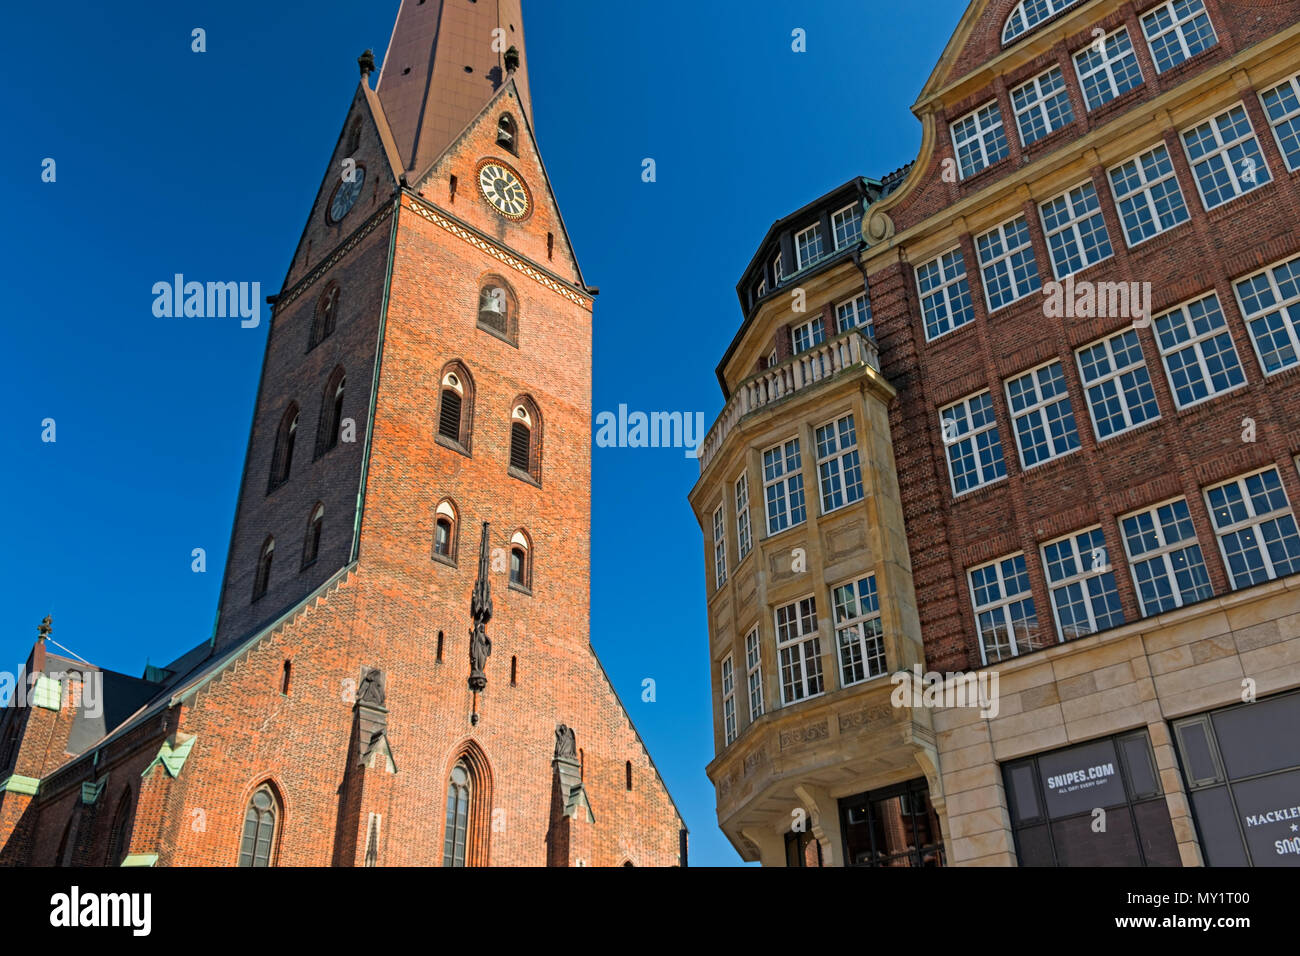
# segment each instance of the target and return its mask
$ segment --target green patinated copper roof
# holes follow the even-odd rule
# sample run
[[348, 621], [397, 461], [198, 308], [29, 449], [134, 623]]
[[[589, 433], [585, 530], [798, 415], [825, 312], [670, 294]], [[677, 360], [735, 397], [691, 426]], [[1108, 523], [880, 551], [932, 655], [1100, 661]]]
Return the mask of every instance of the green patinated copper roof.
[[147, 776], [155, 766], [161, 764], [172, 778], [178, 777], [197, 739], [197, 736], [191, 736], [173, 745], [170, 739], [163, 742], [158, 753], [154, 759], [143, 771], [142, 776]]

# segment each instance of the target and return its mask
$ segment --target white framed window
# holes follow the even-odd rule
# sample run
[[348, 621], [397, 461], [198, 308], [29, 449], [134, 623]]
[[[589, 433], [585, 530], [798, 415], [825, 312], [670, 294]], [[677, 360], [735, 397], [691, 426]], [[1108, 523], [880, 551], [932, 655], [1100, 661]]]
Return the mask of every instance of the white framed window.
[[719, 506], [713, 514], [713, 534], [714, 554], [715, 588], [720, 588], [727, 582], [727, 560], [725, 536], [725, 519], [723, 506]]
[[767, 357], [767, 368], [773, 368], [777, 363], [777, 350], [773, 348]]
[[1144, 79], [1127, 27], [1122, 27], [1108, 35], [1102, 37], [1075, 53], [1073, 59], [1088, 110], [1094, 110], [1143, 83]]
[[1111, 257], [1113, 250], [1095, 187], [1090, 180], [1039, 206], [1040, 213], [1047, 243], [1052, 260], [1054, 275], [1059, 280]]
[[1242, 313], [1245, 318], [1261, 369], [1267, 375], [1295, 366], [1300, 360], [1300, 257], [1296, 257], [1234, 282], [1234, 290]]
[[1062, 70], [1059, 66], [1054, 66], [1011, 91], [1011, 100], [1022, 145], [1028, 146], [1074, 121], [1074, 116]]
[[1029, 226], [1026, 217], [1021, 215], [977, 237], [975, 241], [987, 304], [991, 313], [1041, 289], [1041, 279], [1037, 265]]
[[1217, 43], [1217, 35], [1201, 0], [1170, 0], [1142, 15], [1142, 26], [1158, 73], [1163, 73]]
[[764, 491], [767, 508], [768, 535], [772, 535], [802, 523], [806, 518], [801, 456], [798, 437], [765, 450], [763, 454], [764, 474]]
[[968, 576], [983, 664], [987, 665], [1047, 646], [1041, 636], [1024, 553], [1018, 553], [968, 570]]
[[1006, 381], [1006, 391], [1021, 460], [1025, 470], [1068, 454], [1081, 447], [1061, 361], [1056, 360]]
[[1213, 591], [1186, 500], [1179, 498], [1121, 517], [1120, 526], [1132, 575], [1144, 616], [1152, 616], [1212, 597]]
[[1120, 625], [1124, 620], [1110, 558], [1101, 527], [1093, 527], [1042, 545], [1042, 556], [1059, 637], [1065, 641]]
[[916, 276], [927, 341], [931, 341], [974, 321], [974, 310], [962, 251], [958, 247], [917, 267]]
[[1136, 330], [1128, 328], [1077, 350], [1076, 355], [1096, 437], [1100, 441], [1121, 434], [1161, 416]]
[[733, 655], [729, 654], [721, 661], [720, 668], [725, 745], [729, 745], [737, 738], [737, 728]]
[[1300, 170], [1300, 74], [1260, 94], [1260, 99], [1287, 167], [1291, 171]]
[[862, 212], [861, 205], [855, 202], [834, 213], [832, 217], [832, 226], [834, 233], [835, 250], [838, 250], [861, 241], [861, 224]]
[[782, 703], [787, 705], [803, 699], [820, 695], [824, 688], [815, 596], [811, 596], [778, 608], [775, 613], [777, 648], [781, 673]]
[[940, 410], [940, 421], [947, 457], [952, 491], [955, 497], [1006, 477], [1006, 470], [990, 391], [985, 390]]
[[768, 292], [768, 281], [766, 276], [764, 276], [758, 285], [755, 294], [756, 299], [761, 298]]
[[840, 687], [847, 687], [882, 675], [887, 671], [875, 574], [832, 588], [832, 602], [837, 651], [840, 669]]
[[1131, 248], [1190, 219], [1190, 215], [1165, 144], [1160, 144], [1108, 170], [1108, 178], [1124, 231], [1126, 244]]
[[1000, 161], [1009, 154], [1009, 147], [999, 105], [995, 100], [975, 110], [951, 124], [951, 134], [962, 178], [967, 178]]
[[771, 262], [772, 284], [773, 289], [779, 286], [783, 278], [782, 273], [783, 268], [782, 261], [782, 255], [778, 252]]
[[738, 563], [742, 563], [752, 548], [752, 530], [749, 503], [748, 478], [747, 473], [742, 473], [740, 477], [735, 483], [736, 520], [737, 524], [738, 550]]
[[851, 329], [860, 329], [869, 335], [873, 335], [873, 320], [868, 293], [864, 292], [836, 305], [837, 327], [841, 333]]
[[751, 723], [764, 713], [764, 705], [761, 666], [761, 653], [759, 641], [759, 629], [757, 624], [746, 637], [746, 655], [747, 681], [749, 700], [749, 718]]
[[795, 354], [799, 354], [825, 341], [824, 319], [819, 316], [811, 320], [794, 327], [791, 332], [793, 349]]
[[1271, 467], [1206, 489], [1205, 494], [1221, 552], [1235, 590], [1300, 572], [1300, 534], [1277, 468]]
[[1271, 175], [1244, 107], [1239, 104], [1180, 134], [1196, 180], [1203, 205], [1209, 211], [1271, 182]]
[[1245, 385], [1246, 378], [1216, 292], [1194, 300], [1155, 317], [1153, 327], [1169, 384], [1179, 408], [1186, 408]]
[[823, 253], [823, 248], [820, 224], [814, 224], [796, 234], [795, 241], [797, 260], [797, 268], [801, 270], [811, 265], [821, 258]]
[[864, 496], [854, 420], [851, 414], [818, 427], [815, 432], [822, 513], [826, 514], [859, 500]]
[[1004, 24], [1002, 39], [1004, 45], [1029, 31], [1041, 23], [1081, 1], [1079, 0], [1022, 0], [1013, 10]]

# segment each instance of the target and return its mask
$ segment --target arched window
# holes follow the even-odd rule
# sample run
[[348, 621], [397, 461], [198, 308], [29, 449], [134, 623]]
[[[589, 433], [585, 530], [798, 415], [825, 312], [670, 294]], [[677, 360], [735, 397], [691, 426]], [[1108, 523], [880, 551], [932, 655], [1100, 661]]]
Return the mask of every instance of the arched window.
[[512, 287], [499, 275], [492, 274], [484, 277], [480, 282], [477, 307], [477, 326], [513, 344], [517, 344], [517, 321], [518, 301]]
[[474, 396], [474, 386], [467, 370], [457, 361], [445, 367], [441, 381], [438, 433], [440, 440], [453, 443], [457, 450], [470, 455]]
[[513, 154], [518, 155], [517, 142], [517, 131], [515, 121], [509, 113], [503, 113], [498, 121], [497, 144], [508, 150]]
[[310, 514], [305, 537], [302, 566], [303, 570], [315, 563], [318, 560], [324, 513], [323, 504], [318, 502]]
[[531, 592], [532, 580], [532, 565], [531, 544], [525, 532], [518, 531], [512, 536], [510, 551], [510, 586], [515, 589]]
[[449, 500], [444, 500], [437, 506], [435, 518], [435, 531], [434, 550], [435, 556], [451, 563], [455, 563], [457, 556], [458, 532], [458, 517], [454, 504]]
[[299, 420], [299, 409], [296, 403], [291, 403], [282, 417], [277, 433], [272, 458], [271, 468], [268, 485], [268, 494], [285, 483], [290, 475], [294, 449]]
[[542, 424], [540, 414], [534, 402], [526, 395], [516, 400], [512, 413], [509, 469], [518, 476], [530, 478], [535, 482], [540, 482]]
[[462, 867], [466, 865], [469, 830], [469, 820], [472, 777], [467, 763], [463, 759], [454, 766], [448, 785], [444, 839], [443, 867]]
[[110, 827], [108, 847], [105, 859], [105, 865], [115, 867], [120, 865], [128, 854], [130, 841], [131, 809], [131, 794], [129, 789], [124, 792], [119, 801]]
[[259, 556], [254, 582], [253, 597], [254, 602], [262, 598], [268, 590], [275, 545], [274, 537], [269, 535], [265, 541]]
[[468, 740], [456, 754], [448, 773], [444, 825], [442, 866], [447, 867], [483, 867], [489, 865], [493, 798], [492, 774], [485, 755], [477, 743]]
[[332, 374], [323, 391], [316, 443], [315, 458], [320, 458], [338, 445], [343, 414], [343, 404], [346, 386], [346, 376], [342, 367], [338, 367]]
[[272, 867], [280, 814], [278, 799], [269, 784], [263, 784], [253, 795], [245, 812], [238, 861], [239, 867]]
[[1022, 0], [1014, 9], [1005, 24], [1002, 37], [1003, 45], [1010, 42], [1066, 9], [1082, 1], [1080, 0]]
[[340, 295], [340, 287], [335, 283], [331, 283], [319, 298], [314, 312], [308, 347], [309, 352], [335, 331]]

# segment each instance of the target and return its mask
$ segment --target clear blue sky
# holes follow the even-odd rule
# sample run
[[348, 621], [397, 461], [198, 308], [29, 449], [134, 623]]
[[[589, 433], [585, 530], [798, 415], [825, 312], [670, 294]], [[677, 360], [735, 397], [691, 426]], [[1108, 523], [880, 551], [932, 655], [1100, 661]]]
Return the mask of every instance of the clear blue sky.
[[[382, 58], [399, 1], [70, 3], [20, 4], [6, 12], [11, 88], [0, 168], [8, 197], [0, 251], [5, 309], [0, 325], [3, 394], [1, 491], [8, 506], [0, 552], [0, 670], [24, 661], [43, 615], [54, 614], [56, 639], [101, 666], [136, 674], [197, 644], [211, 633], [267, 328], [244, 330], [234, 321], [154, 319], [151, 286], [175, 274], [262, 282], [264, 295], [278, 290], [356, 84], [356, 56], [369, 46]], [[741, 320], [733, 286], [771, 222], [856, 175], [881, 176], [915, 157], [921, 126], [909, 111], [967, 1], [799, 0], [615, 3], [604, 0], [524, 1], [536, 125], [544, 156], [587, 282], [601, 287], [595, 318], [595, 410], [702, 411], [710, 425], [722, 405], [713, 370]], [[686, 498], [699, 470], [676, 449], [596, 449], [594, 462], [593, 641], [692, 830], [692, 864], [736, 864], [740, 860], [715, 825], [713, 789], [704, 773], [712, 747], [702, 542]], [[208, 549], [208, 573], [189, 569], [194, 547]], [[208, 53], [190, 52], [193, 27], [207, 30]], [[41, 421], [57, 420], [57, 443], [41, 443]], [[642, 159], [656, 159], [657, 183], [641, 182]], [[57, 183], [40, 182], [44, 158], [57, 161]], [[806, 30], [807, 53], [791, 52], [793, 29]], [[658, 683], [655, 703], [640, 701], [645, 677]]]

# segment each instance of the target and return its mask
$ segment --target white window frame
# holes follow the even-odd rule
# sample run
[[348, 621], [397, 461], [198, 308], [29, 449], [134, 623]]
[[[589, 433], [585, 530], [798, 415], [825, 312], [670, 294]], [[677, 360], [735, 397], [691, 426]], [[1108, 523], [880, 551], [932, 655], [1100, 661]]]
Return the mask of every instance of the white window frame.
[[[1300, 273], [1300, 255], [1270, 264], [1264, 268], [1233, 281], [1234, 294], [1241, 314], [1245, 320], [1260, 370], [1266, 378], [1300, 365], [1300, 290], [1291, 298], [1283, 297], [1276, 271], [1288, 266]], [[1270, 371], [1266, 366], [1257, 331], [1258, 323], [1277, 313], [1287, 334], [1287, 340], [1293, 355], [1292, 361]], [[1254, 282], [1263, 277], [1267, 282], [1269, 294], [1273, 301], [1272, 305], [1253, 309], [1247, 304], [1241, 288], [1246, 284]]]
[[747, 687], [749, 698], [749, 718], [751, 723], [764, 714], [764, 709], [761, 649], [759, 628], [756, 624], [746, 636]]
[[[1132, 249], [1190, 221], [1191, 213], [1166, 144], [1161, 142], [1107, 169], [1107, 179], [1126, 245]], [[1182, 204], [1184, 216], [1180, 221], [1165, 225], [1153, 193], [1156, 188], [1172, 181]], [[1124, 203], [1131, 200], [1143, 204], [1151, 218], [1151, 222], [1158, 227], [1151, 235], [1134, 241], [1125, 216]], [[1134, 166], [1139, 186], [1131, 191], [1121, 194], [1114, 175], [1129, 164]], [[1152, 179], [1144, 161], [1162, 151], [1169, 168]]]
[[[1280, 152], [1289, 171], [1300, 171], [1300, 73], [1259, 93], [1261, 107], [1268, 120]], [[1288, 90], [1297, 103], [1295, 108], [1275, 118], [1269, 110], [1266, 97], [1275, 93], [1281, 94], [1284, 89]], [[1287, 132], [1295, 141], [1295, 146], [1289, 151], [1282, 135], [1281, 127], [1285, 123], [1291, 127]]]
[[713, 514], [713, 539], [715, 582], [715, 590], [721, 588], [727, 582], [727, 559], [725, 533], [726, 528], [724, 507], [720, 504]]
[[[1011, 90], [1010, 96], [1018, 134], [1023, 147], [1027, 147], [1049, 137], [1054, 133], [1073, 123], [1076, 119], [1063, 71], [1059, 64], [1054, 64], [1041, 73]], [[1031, 119], [1036, 115], [1044, 123], [1044, 132], [1030, 141], [1026, 139], [1026, 119]], [[1054, 126], [1053, 117], [1048, 107], [1049, 101], [1054, 101], [1063, 96], [1066, 112]], [[1020, 108], [1015, 105], [1020, 94], [1031, 90], [1030, 96]], [[1054, 76], [1058, 84], [1049, 89], [1045, 83]]]
[[[997, 426], [996, 411], [992, 406], [992, 394], [990, 389], [984, 389], [939, 409], [939, 417], [950, 481], [950, 489], [955, 499], [1006, 479], [1007, 475], [1005, 456]], [[955, 447], [970, 442], [980, 482], [960, 491], [957, 490], [952, 454]], [[973, 423], [972, 407], [971, 402], [988, 395], [989, 401], [988, 423], [966, 431], [949, 440], [949, 421], [957, 424], [957, 419], [949, 417], [949, 413], [958, 408], [963, 409], [966, 422]], [[1002, 474], [990, 477], [985, 474], [986, 468], [981, 459], [976, 438], [991, 431], [994, 433], [1002, 466]]]
[[[1179, 19], [1175, 10], [1177, 0], [1168, 0], [1141, 13], [1140, 20], [1144, 36], [1148, 45], [1150, 55], [1158, 75], [1165, 73], [1201, 53], [1213, 48], [1220, 42], [1213, 21], [1201, 0], [1191, 0], [1199, 4], [1199, 8], [1183, 19]], [[1197, 14], [1204, 14], [1214, 40], [1203, 49], [1193, 53], [1187, 41], [1185, 27], [1196, 18]], [[1178, 47], [1182, 55], [1181, 59], [1162, 67], [1158, 61], [1155, 46], [1155, 41], [1171, 33], [1175, 33], [1178, 40]], [[1170, 17], [1170, 25], [1152, 34], [1148, 26], [1148, 20], [1162, 10], [1167, 11]]]
[[[1151, 328], [1161, 357], [1170, 392], [1177, 408], [1181, 410], [1194, 407], [1245, 387], [1248, 383], [1242, 363], [1216, 291], [1212, 291], [1182, 303], [1154, 317]], [[1214, 390], [1205, 350], [1206, 343], [1225, 334], [1231, 346], [1232, 355], [1242, 378], [1242, 382], [1220, 390]], [[1205, 397], [1184, 403], [1180, 399], [1170, 363], [1171, 358], [1192, 349], [1201, 378], [1209, 390]], [[1191, 337], [1171, 346], [1166, 346], [1160, 330], [1160, 322], [1178, 313]], [[1196, 332], [1191, 309], [1212, 299], [1219, 318], [1219, 324], [1207, 332]]]
[[743, 562], [752, 549], [753, 542], [752, 531], [752, 523], [749, 506], [748, 481], [748, 473], [743, 471], [734, 484], [738, 546], [738, 556], [737, 565]]
[[[1073, 641], [1099, 632], [1097, 613], [1093, 598], [1087, 585], [1087, 581], [1109, 575], [1118, 598], [1118, 582], [1115, 577], [1114, 566], [1101, 525], [1093, 525], [1045, 542], [1041, 542], [1039, 556], [1042, 566], [1057, 635], [1061, 642]], [[1083, 593], [1089, 630], [1069, 637], [1065, 636], [1058, 609], [1057, 594], [1073, 585], [1079, 585]], [[1047, 552], [1048, 547], [1068, 543], [1071, 556], [1079, 570], [1072, 574], [1067, 574], [1059, 579], [1053, 579]], [[1086, 556], [1080, 552], [1079, 537], [1101, 531], [1103, 546], [1099, 549], [1094, 547]], [[1124, 623], [1121, 605], [1119, 622], [1106, 624], [1107, 630]], [[1097, 568], [1098, 549], [1103, 565]]]
[[[840, 334], [853, 328], [862, 331], [869, 336], [873, 334], [874, 322], [868, 293], [864, 291], [836, 304], [835, 309], [837, 330]], [[847, 326], [844, 320], [847, 308], [855, 318], [865, 315], [865, 321], [857, 322]]]
[[[1072, 402], [1065, 379], [1063, 364], [1058, 357], [1008, 379], [1004, 383], [1008, 412], [1011, 418], [1013, 432], [1022, 469], [1028, 471], [1079, 451], [1081, 446], [1077, 425], [1077, 417], [1073, 410]], [[1018, 424], [1024, 418], [1033, 418], [1048, 440], [1051, 454], [1031, 464], [1027, 462]], [[1074, 422], [1074, 446], [1064, 451], [1056, 451], [1048, 410], [1063, 404], [1066, 408], [1066, 412]], [[1031, 379], [1031, 387], [1035, 400], [1019, 412], [1015, 410], [1011, 384], [1027, 378]], [[1043, 397], [1043, 383], [1040, 374], [1054, 367], [1059, 368], [1064, 391], [1049, 398]]]
[[[861, 229], [862, 211], [859, 203], [854, 202], [833, 213], [831, 219], [834, 236], [834, 248], [837, 251], [861, 240]], [[840, 237], [841, 232], [846, 230], [847, 223], [854, 220], [858, 222], [857, 236], [852, 238], [846, 236], [841, 243]]]
[[[977, 236], [975, 244], [986, 305], [990, 314], [1009, 307], [1015, 303], [1041, 289], [1041, 277], [1032, 240], [1032, 234], [1026, 215], [1020, 214]], [[989, 277], [991, 273], [998, 277], [1004, 275], [1011, 290], [1011, 297], [996, 305], [992, 301], [992, 283]], [[1018, 258], [1032, 266], [1033, 273], [1023, 284], [1016, 276]], [[985, 240], [995, 241], [1002, 250], [985, 258]], [[1017, 229], [1019, 245], [1012, 247], [1009, 228], [1023, 223], [1023, 230]], [[997, 273], [999, 265], [1005, 269], [1004, 273]], [[1028, 260], [1022, 255], [1027, 252]]]
[[[999, 103], [995, 97], [950, 123], [950, 134], [954, 149], [954, 157], [961, 179], [968, 179], [1009, 156], [1009, 145]], [[962, 162], [962, 148], [972, 144], [978, 147], [979, 163], [968, 171]], [[997, 149], [990, 150], [990, 141], [1000, 131], [1003, 144], [1001, 155], [992, 158]], [[959, 128], [971, 124], [972, 133], [959, 133]]]
[[[1114, 257], [1114, 244], [1110, 237], [1102, 209], [1100, 196], [1092, 180], [1088, 179], [1040, 204], [1038, 211], [1054, 277], [1059, 281], [1071, 275], [1077, 274]], [[1089, 260], [1080, 225], [1095, 218], [1100, 219], [1102, 233], [1110, 250], [1107, 254], [1096, 259]], [[1070, 272], [1061, 272], [1052, 245], [1052, 237], [1070, 232], [1072, 248], [1083, 262], [1078, 268]], [[1069, 218], [1055, 228], [1049, 227], [1046, 216], [1046, 208], [1064, 199]], [[1095, 203], [1095, 210], [1082, 207], [1088, 190]], [[1082, 192], [1081, 196], [1077, 199], [1075, 194]]]
[[721, 700], [722, 704], [725, 745], [729, 746], [738, 737], [737, 720], [735, 701], [735, 679], [733, 654], [729, 653], [720, 663]]
[[[1011, 613], [1011, 606], [1028, 602], [1035, 628], [1040, 628], [1031, 582], [1028, 575], [1027, 558], [1024, 552], [1016, 552], [967, 569], [968, 591], [974, 614], [977, 640], [979, 644], [982, 664], [986, 666], [1017, 657], [1024, 653], [1037, 649], [1032, 641], [1022, 648], [1017, 637], [1015, 621]], [[982, 614], [996, 614], [1001, 620], [1001, 626], [1005, 628], [1009, 653], [991, 660], [989, 656], [990, 645], [980, 622]], [[975, 578], [976, 574], [989, 569], [994, 570], [1000, 595], [998, 599], [981, 604], [978, 599]], [[1025, 590], [1009, 594], [1007, 584], [1009, 578], [1005, 570], [1005, 565], [1018, 559], [1025, 563]], [[996, 635], [989, 633], [994, 638], [992, 646], [997, 647]]]
[[[1208, 212], [1222, 207], [1273, 182], [1272, 173], [1261, 147], [1249, 113], [1245, 108], [1244, 102], [1239, 102], [1180, 132], [1180, 139], [1204, 209]], [[1234, 194], [1212, 206], [1208, 203], [1199, 169], [1216, 159], [1222, 160], [1222, 168], [1229, 176]], [[1236, 161], [1230, 161], [1229, 154], [1233, 149], [1254, 141], [1254, 151], [1258, 158], [1258, 169], [1263, 173], [1255, 172], [1255, 183], [1245, 183], [1247, 188], [1243, 188], [1243, 178]], [[1187, 137], [1204, 127], [1210, 127], [1217, 148], [1193, 159]], [[1238, 110], [1242, 112], [1248, 131], [1230, 140], [1225, 140], [1220, 122]]]
[[[794, 354], [800, 354], [823, 343], [826, 339], [824, 320], [821, 315], [817, 315], [807, 321], [791, 328], [791, 342]], [[801, 333], [806, 336], [807, 344], [800, 346]]]
[[[824, 244], [820, 229], [820, 223], [815, 223], [796, 233], [794, 242], [797, 262], [797, 271], [804, 270], [824, 257]], [[805, 245], [809, 248], [816, 247], [816, 253], [805, 257]], [[805, 242], [804, 237], [812, 232], [812, 239]]]
[[[808, 595], [775, 609], [774, 617], [782, 706], [788, 706], [801, 701], [819, 697], [826, 692], [821, 656], [819, 622], [817, 616], [815, 595]], [[786, 670], [794, 671], [797, 666], [798, 676], [794, 681], [787, 681]], [[787, 616], [787, 624], [782, 624], [782, 612], [793, 609], [793, 616]], [[788, 684], [797, 687], [799, 693], [793, 694], [788, 688]]]
[[[1038, 25], [1047, 21], [1066, 9], [1077, 4], [1081, 0], [1044, 0], [1043, 13], [1036, 19], [1031, 19], [1031, 8], [1022, 0], [1011, 12], [1004, 23], [1001, 42], [1004, 46], [1035, 29]], [[1039, 5], [1035, 4], [1034, 11], [1036, 12]]]
[[[873, 573], [854, 577], [831, 588], [832, 624], [835, 640], [840, 687], [848, 687], [867, 682], [887, 673], [882, 619], [876, 575]], [[854, 613], [841, 616], [842, 610], [836, 594], [846, 588], [851, 592]], [[861, 669], [863, 676], [848, 680], [849, 667]], [[869, 585], [864, 596], [862, 585]]]
[[[827, 515], [861, 501], [864, 495], [864, 487], [854, 414], [848, 413], [814, 427], [814, 442], [817, 459], [818, 485], [822, 515]], [[841, 503], [828, 508], [828, 500], [834, 492], [828, 490], [828, 482], [838, 480]], [[819, 433], [830, 428], [831, 445], [824, 455]], [[850, 443], [845, 444], [846, 439], [841, 426], [847, 421]], [[856, 471], [856, 483], [849, 481]]]
[[[964, 253], [958, 245], [920, 264], [915, 270], [915, 274], [926, 341], [932, 342], [974, 322], [973, 298], [970, 291], [968, 275], [964, 260]], [[965, 297], [970, 305], [963, 311], [965, 316], [961, 322], [956, 322], [955, 303], [961, 298], [960, 293], [954, 294], [954, 290], [963, 283], [965, 287]], [[931, 317], [927, 312], [927, 300], [932, 300], [942, 307], [943, 321], [933, 325], [939, 331], [932, 331]], [[928, 292], [923, 284], [923, 274], [932, 269], [938, 281]], [[939, 328], [946, 323], [947, 328]]]
[[780, 285], [783, 278], [782, 271], [783, 266], [782, 259], [782, 253], [778, 252], [771, 263], [771, 267], [773, 279], [773, 284], [772, 288], [775, 289]]
[[[1088, 343], [1075, 350], [1076, 364], [1093, 428], [1094, 437], [1099, 443], [1112, 439], [1160, 419], [1162, 415], [1141, 344], [1135, 330], [1130, 326]], [[1102, 438], [1100, 432], [1091, 392], [1106, 382], [1119, 379], [1125, 374], [1140, 367], [1146, 370], [1147, 383], [1151, 388], [1156, 410], [1155, 415], [1140, 422], [1133, 422], [1132, 409], [1124, 389], [1117, 383], [1115, 394], [1122, 408], [1125, 427]], [[1089, 380], [1082, 361], [1082, 353], [1103, 344], [1112, 370], [1096, 379]], [[1137, 342], [1140, 359], [1118, 368], [1116, 359], [1114, 340], [1131, 333]]]
[[[803, 459], [799, 436], [796, 436], [762, 450], [763, 467], [764, 509], [769, 537], [803, 524], [807, 519], [807, 505], [802, 466]], [[781, 488], [785, 505], [781, 513], [787, 521], [784, 527], [774, 528], [770, 505], [769, 488]], [[778, 451], [779, 475], [769, 479], [767, 472], [766, 457], [768, 452]], [[791, 503], [796, 494], [801, 502], [798, 509], [804, 514], [798, 521], [794, 520], [796, 509]], [[798, 458], [798, 464], [793, 466], [787, 465], [790, 455], [789, 448], [793, 444], [793, 455]]]
[[[1209, 583], [1208, 570], [1191, 517], [1187, 499], [1182, 496], [1170, 499], [1121, 515], [1118, 519], [1118, 525], [1137, 599], [1145, 618], [1169, 612], [1156, 608], [1149, 608], [1143, 598], [1141, 581], [1138, 576], [1138, 564], [1144, 564], [1158, 560], [1163, 570], [1163, 577], [1168, 583], [1175, 609], [1213, 597], [1211, 584], [1211, 593], [1203, 598], [1191, 594], [1192, 601], [1186, 600], [1177, 582], [1174, 555], [1189, 551], [1195, 547], [1200, 557], [1200, 565]], [[1187, 524], [1192, 525], [1192, 537], [1170, 542], [1163, 522], [1160, 517], [1160, 509], [1180, 504], [1188, 508]], [[1157, 540], [1155, 547], [1138, 555], [1134, 554], [1124, 523], [1150, 514], [1152, 530]]]
[[[1270, 465], [1205, 488], [1203, 494], [1223, 563], [1232, 590], [1236, 591], [1278, 579], [1279, 575], [1261, 531], [1261, 524], [1291, 517], [1293, 527], [1296, 527], [1296, 520], [1280, 469], [1275, 465]], [[1224, 540], [1226, 535], [1249, 530], [1255, 538], [1255, 547], [1262, 561], [1267, 577], [1262, 581], [1239, 585], [1234, 577]], [[1270, 472], [1276, 472], [1286, 506], [1261, 515], [1257, 513], [1246, 483], [1250, 478]], [[1210, 497], [1211, 492], [1231, 485], [1237, 485], [1248, 514], [1245, 520], [1230, 523], [1221, 527]]]
[[[1081, 94], [1084, 99], [1086, 110], [1091, 112], [1145, 84], [1145, 77], [1136, 54], [1136, 49], [1126, 26], [1122, 26], [1109, 34], [1096, 40], [1074, 53], [1072, 57]], [[1131, 58], [1137, 69], [1138, 82], [1124, 91], [1119, 90], [1116, 67], [1127, 58]], [[1099, 102], [1093, 103], [1089, 97], [1087, 81], [1103, 74], [1109, 95]], [[1081, 61], [1090, 51], [1100, 58], [1099, 62], [1085, 69]], [[1122, 37], [1128, 44], [1128, 51], [1119, 53], [1112, 51]]]

